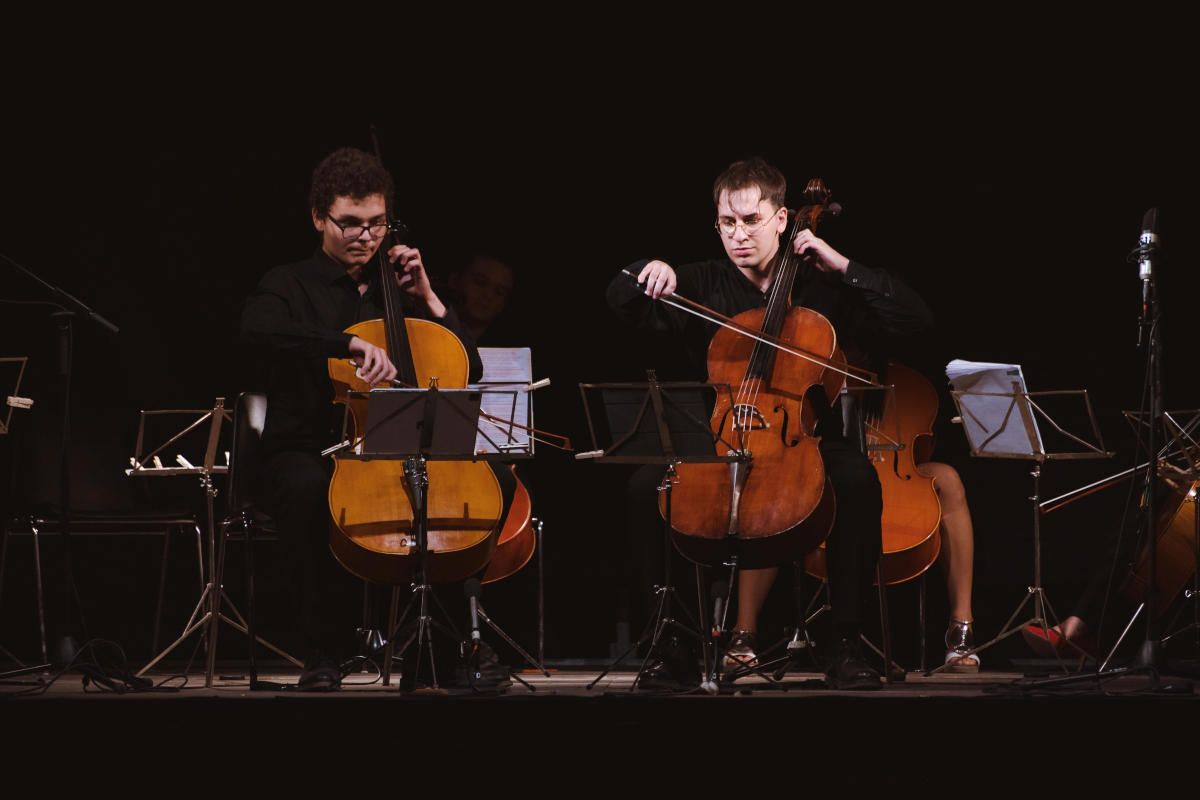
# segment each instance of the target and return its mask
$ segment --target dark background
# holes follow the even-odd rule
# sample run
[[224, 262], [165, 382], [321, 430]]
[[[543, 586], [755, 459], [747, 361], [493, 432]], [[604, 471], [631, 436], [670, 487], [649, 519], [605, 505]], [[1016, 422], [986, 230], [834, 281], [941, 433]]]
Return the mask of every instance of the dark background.
[[[1134, 440], [1121, 412], [1141, 403], [1145, 358], [1137, 346], [1140, 285], [1130, 254], [1147, 208], [1160, 208], [1165, 406], [1184, 410], [1196, 406], [1192, 326], [1197, 249], [1195, 128], [1185, 112], [1194, 99], [1168, 42], [1136, 58], [1115, 41], [1066, 53], [1055, 39], [941, 42], [829, 57], [826, 68], [783, 69], [764, 59], [730, 63], [701, 47], [651, 59], [648, 36], [601, 45], [481, 37], [372, 56], [297, 52], [232, 61], [215, 46], [175, 54], [169, 45], [76, 57], [69, 72], [50, 78], [30, 59], [8, 98], [1, 169], [6, 206], [0, 222], [3, 300], [45, 301], [47, 294], [8, 260], [78, 297], [121, 329], [115, 336], [83, 321], [76, 325], [73, 382], [73, 502], [90, 510], [120, 505], [142, 490], [122, 474], [141, 409], [203, 408], [257, 384], [235, 335], [243, 299], [268, 267], [305, 256], [316, 245], [305, 202], [309, 173], [321, 156], [344, 144], [370, 149], [372, 125], [398, 185], [398, 215], [409, 223], [430, 271], [442, 276], [478, 245], [499, 251], [517, 270], [515, 295], [491, 343], [532, 347], [535, 377], [553, 381], [534, 396], [537, 425], [590, 450], [578, 383], [642, 378], [648, 366], [670, 375], [662, 344], [618, 327], [604, 304], [604, 288], [617, 270], [641, 256], [682, 263], [720, 253], [709, 193], [714, 175], [735, 158], [761, 153], [789, 175], [793, 205], [808, 177], [821, 176], [845, 210], [822, 234], [855, 260], [893, 270], [921, 292], [937, 316], [937, 330], [908, 346], [907, 357], [941, 387], [949, 358], [1020, 363], [1031, 390], [1088, 389], [1113, 460], [1048, 464], [1041, 489], [1045, 498], [1130, 466]], [[551, 658], [605, 657], [632, 594], [621, 511], [627, 467], [583, 462], [547, 447], [518, 469], [545, 524], [546, 653]], [[969, 489], [977, 535], [976, 612], [984, 636], [997, 631], [1024, 594], [1032, 568], [1029, 462], [971, 458], [943, 390], [937, 456], [959, 468]], [[17, 414], [5, 451], [7, 515], [57, 497], [56, 333], [45, 306], [4, 303], [1, 354], [31, 357], [24, 393], [38, 401], [34, 412]], [[1043, 518], [1046, 585], [1065, 612], [1089, 556], [1117, 524], [1125, 489], [1115, 489]], [[145, 632], [114, 607], [119, 587], [154, 582], [153, 558], [145, 570], [129, 552], [88, 554], [77, 566], [93, 626], [139, 651]], [[533, 565], [488, 591], [492, 615], [519, 640], [533, 646]], [[8, 588], [0, 640], [28, 643], [31, 596]], [[190, 478], [158, 479], [152, 492], [199, 500]], [[932, 639], [939, 639], [945, 605], [940, 579], [930, 582]], [[195, 598], [183, 568], [171, 589], [184, 616]], [[900, 588], [897, 615], [915, 616], [911, 587]], [[768, 613], [788, 622], [786, 597]]]

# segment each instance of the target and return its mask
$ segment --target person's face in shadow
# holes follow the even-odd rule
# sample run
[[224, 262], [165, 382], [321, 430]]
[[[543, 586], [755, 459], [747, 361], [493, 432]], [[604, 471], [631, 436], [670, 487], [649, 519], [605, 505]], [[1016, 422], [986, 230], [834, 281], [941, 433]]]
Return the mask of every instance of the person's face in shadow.
[[502, 262], [491, 257], [477, 256], [461, 273], [450, 275], [449, 286], [462, 298], [457, 310], [466, 324], [482, 328], [486, 327], [502, 312], [508, 301], [513, 288], [513, 276], [511, 268]]

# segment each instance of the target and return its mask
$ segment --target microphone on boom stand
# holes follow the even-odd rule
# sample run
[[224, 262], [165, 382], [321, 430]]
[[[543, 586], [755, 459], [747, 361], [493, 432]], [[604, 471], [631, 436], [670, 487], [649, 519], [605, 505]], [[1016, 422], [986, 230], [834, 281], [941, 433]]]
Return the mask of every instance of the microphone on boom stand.
[[1144, 214], [1138, 247], [1131, 253], [1130, 259], [1133, 260], [1135, 256], [1139, 266], [1139, 278], [1142, 283], [1142, 301], [1139, 322], [1139, 334], [1138, 343], [1140, 347], [1142, 331], [1151, 320], [1151, 290], [1154, 278], [1153, 264], [1158, 250], [1157, 217], [1158, 213], [1157, 208], [1151, 208]]

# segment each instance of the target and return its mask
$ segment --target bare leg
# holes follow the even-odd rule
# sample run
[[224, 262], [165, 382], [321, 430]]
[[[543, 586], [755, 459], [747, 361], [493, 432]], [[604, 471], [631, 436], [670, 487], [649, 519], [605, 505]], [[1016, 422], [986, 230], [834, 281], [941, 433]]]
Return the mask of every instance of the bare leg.
[[935, 462], [929, 462], [917, 466], [918, 471], [925, 476], [934, 478], [942, 509], [940, 530], [942, 538], [941, 547], [938, 560], [946, 579], [951, 617], [963, 621], [973, 621], [971, 604], [973, 571], [974, 539], [972, 522], [963, 484], [956, 470], [948, 465]]
[[[973, 615], [971, 603], [972, 593], [974, 547], [973, 528], [964, 486], [956, 470], [947, 464], [930, 462], [918, 465], [917, 470], [924, 476], [934, 478], [942, 509], [940, 530], [941, 536], [941, 547], [938, 560], [945, 578], [952, 622], [973, 623]], [[960, 664], [964, 659], [956, 659], [952, 664]]]
[[738, 606], [736, 630], [756, 632], [758, 615], [774, 582], [778, 571], [777, 567], [752, 570], [742, 570], [738, 575]]
[[1057, 631], [1067, 640], [1073, 640], [1083, 635], [1086, 631], [1086, 625], [1080, 617], [1076, 616], [1069, 616], [1059, 625], [1053, 628]]

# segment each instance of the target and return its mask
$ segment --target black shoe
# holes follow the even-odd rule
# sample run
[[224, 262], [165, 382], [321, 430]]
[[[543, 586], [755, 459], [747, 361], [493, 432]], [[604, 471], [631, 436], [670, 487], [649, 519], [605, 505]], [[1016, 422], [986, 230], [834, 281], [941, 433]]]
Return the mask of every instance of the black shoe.
[[676, 690], [700, 686], [700, 673], [697, 654], [676, 636], [671, 636], [661, 641], [651, 654], [650, 664], [642, 673], [638, 684], [639, 688]]
[[857, 638], [844, 637], [839, 639], [834, 648], [833, 656], [826, 670], [826, 684], [828, 688], [840, 690], [875, 690], [883, 688], [879, 673], [866, 661]]
[[643, 689], [673, 691], [685, 688], [683, 684], [664, 660], [656, 660], [651, 662], [641, 674], [636, 687]]
[[[456, 671], [456, 679], [459, 684], [468, 686], [478, 691], [502, 691], [510, 687], [512, 683], [510, 667], [502, 663], [497, 653], [488, 643], [480, 641], [475, 653], [468, 656], [467, 664], [459, 666]], [[468, 653], [471, 645], [467, 643]]]
[[307, 658], [296, 686], [298, 691], [332, 691], [340, 688], [342, 677], [340, 666], [337, 662], [320, 651], [314, 651]]

